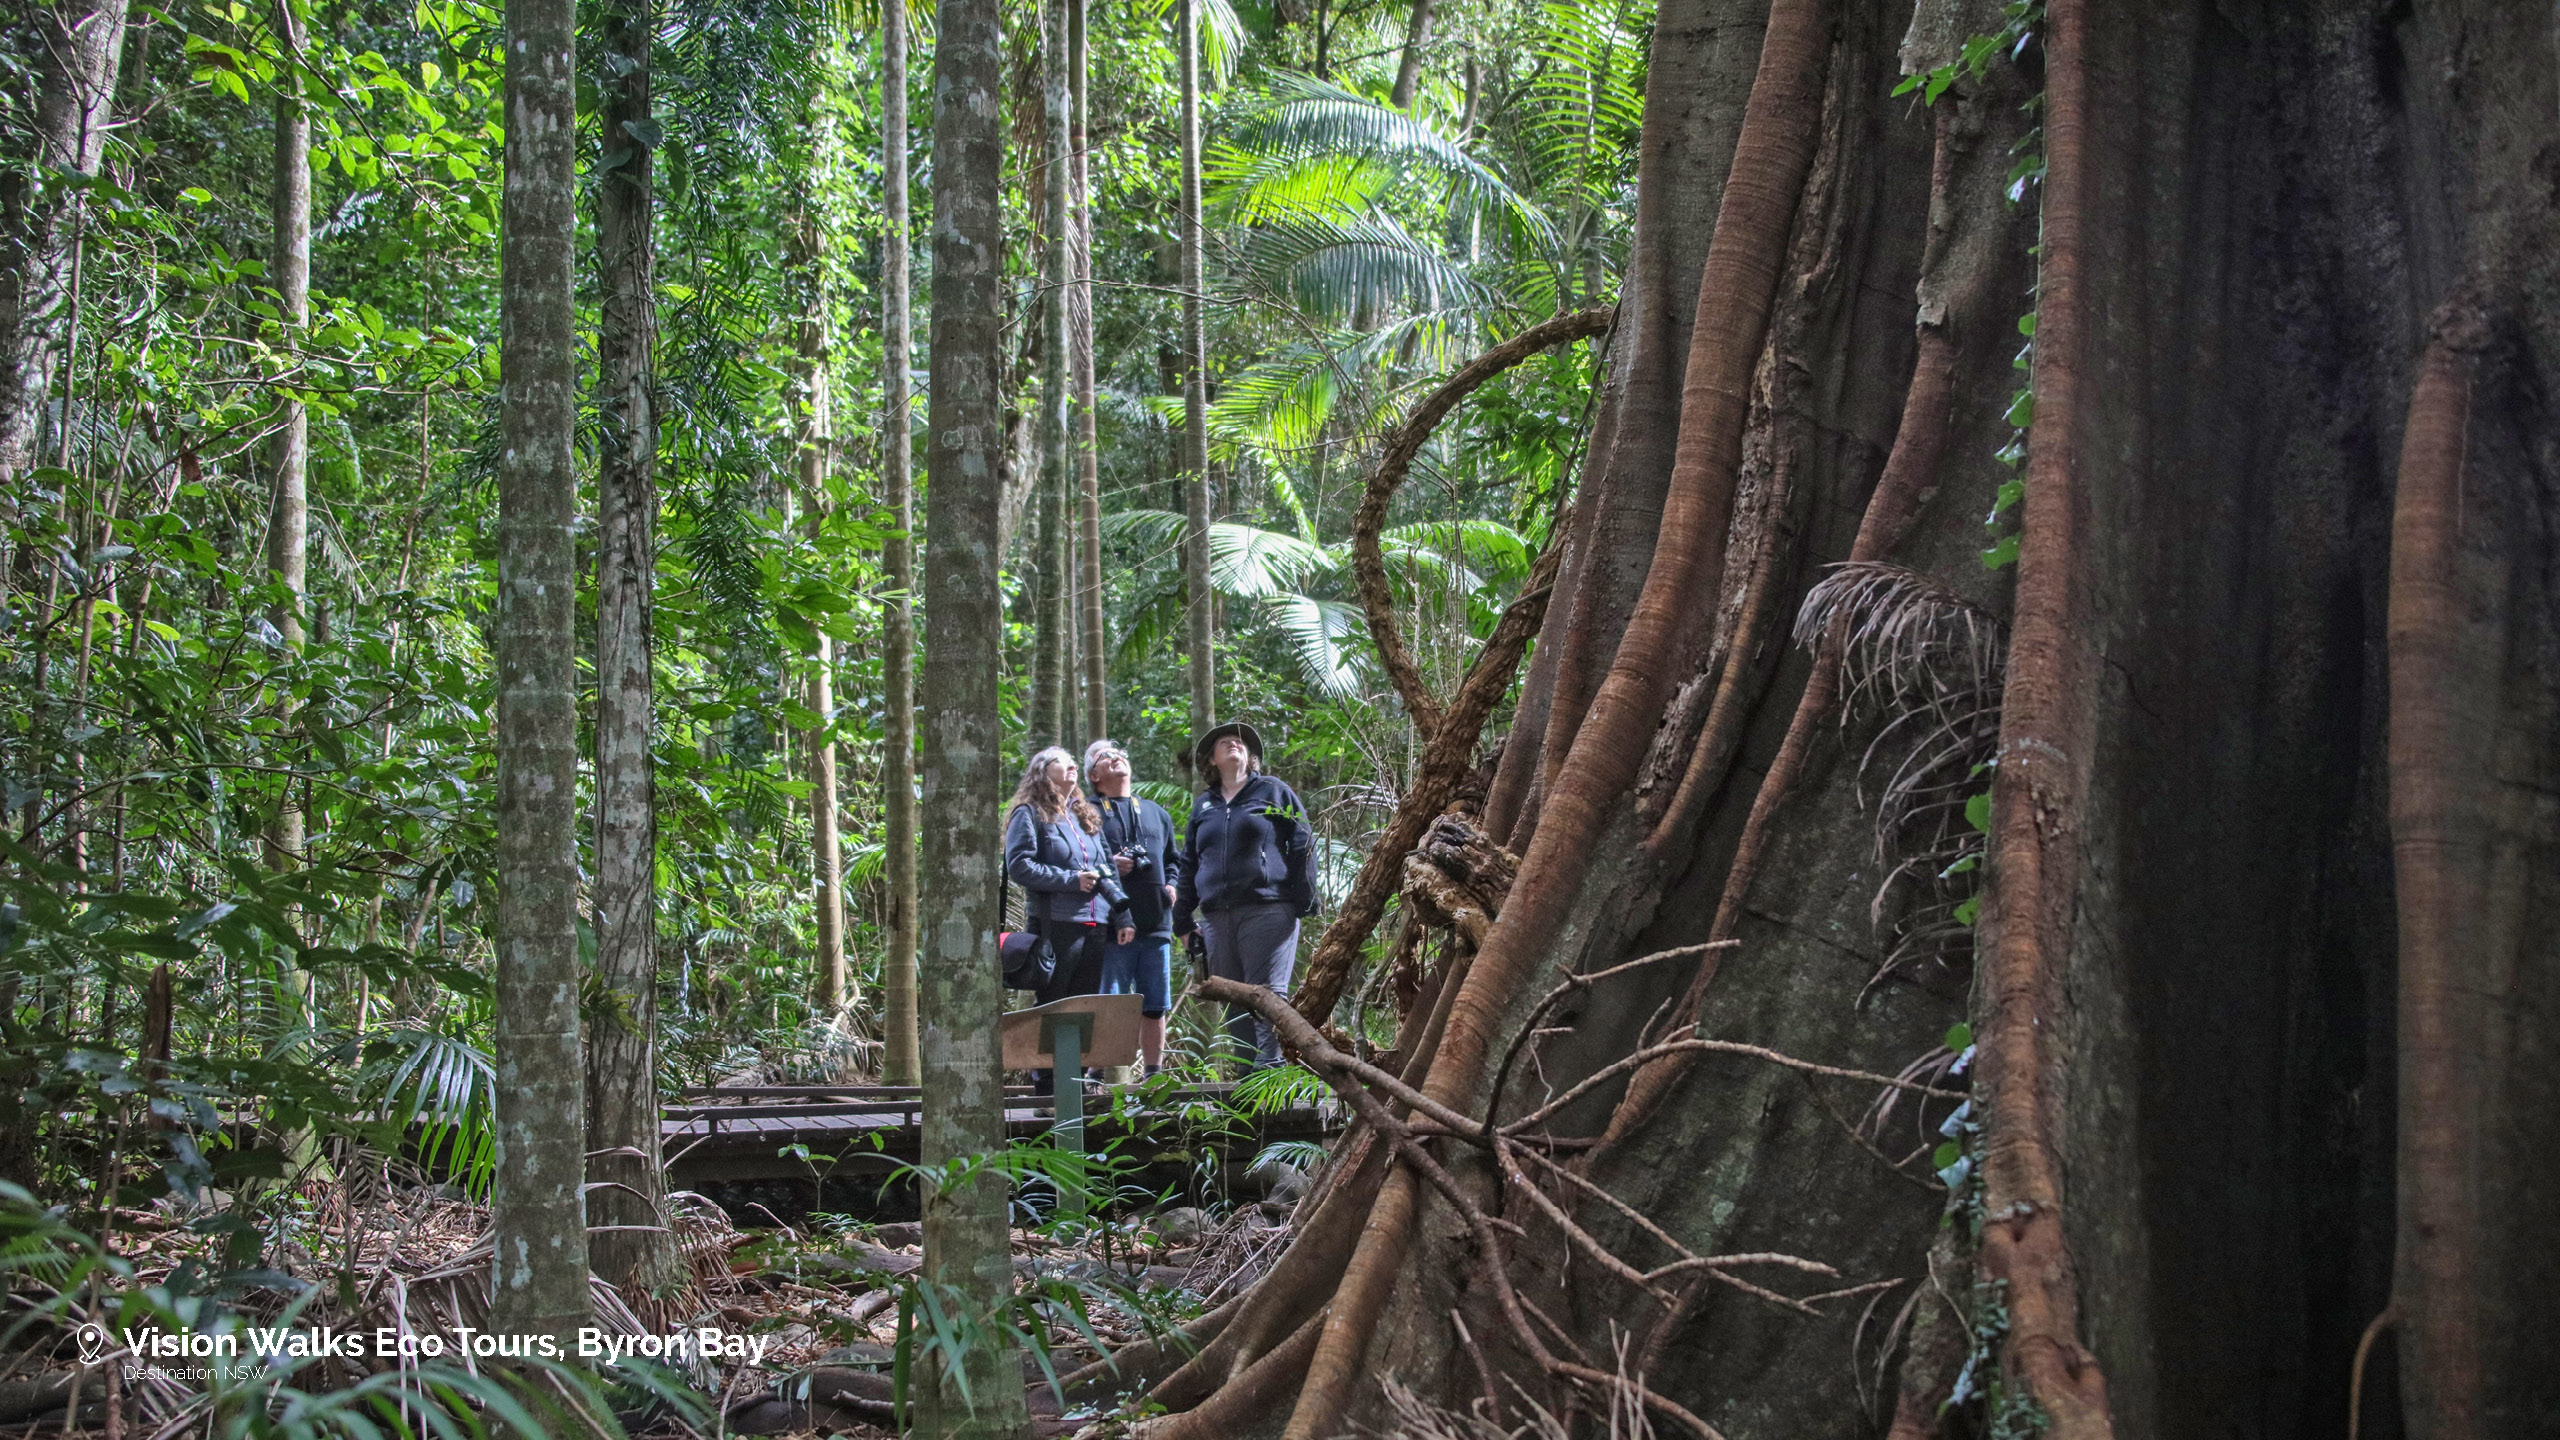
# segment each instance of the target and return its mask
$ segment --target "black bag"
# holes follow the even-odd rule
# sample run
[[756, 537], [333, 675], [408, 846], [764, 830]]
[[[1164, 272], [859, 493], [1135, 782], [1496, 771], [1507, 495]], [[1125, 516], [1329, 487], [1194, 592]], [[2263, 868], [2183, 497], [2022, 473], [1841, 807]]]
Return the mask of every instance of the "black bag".
[[999, 946], [1004, 984], [1009, 989], [1037, 992], [1047, 987], [1054, 977], [1056, 959], [1054, 950], [1036, 929], [1019, 931], [999, 931]]
[[[1010, 903], [1010, 888], [999, 860], [999, 961], [1005, 988], [1033, 992], [1044, 990], [1052, 981], [1056, 967], [1056, 956], [1031, 912], [1033, 899], [1027, 890], [1025, 896], [1024, 930], [1011, 931], [1003, 929]], [[1037, 834], [1046, 830], [1035, 813], [1031, 819]]]

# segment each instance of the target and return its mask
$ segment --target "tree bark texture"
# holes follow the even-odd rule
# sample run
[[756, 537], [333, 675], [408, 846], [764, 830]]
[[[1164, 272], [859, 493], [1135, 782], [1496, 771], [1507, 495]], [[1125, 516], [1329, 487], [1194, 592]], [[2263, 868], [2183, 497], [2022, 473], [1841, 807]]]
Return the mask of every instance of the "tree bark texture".
[[884, 542], [883, 566], [889, 594], [884, 607], [884, 793], [888, 948], [883, 961], [886, 1037], [884, 1080], [892, 1084], [917, 1084], [917, 905], [915, 759], [914, 507], [912, 489], [911, 320], [908, 175], [907, 38], [904, 0], [881, 0], [884, 229], [882, 272], [882, 320], [884, 355], [883, 485], [892, 530]]
[[1291, 1001], [1312, 1024], [1328, 1023], [1372, 931], [1404, 879], [1408, 855], [1453, 798], [1474, 756], [1486, 720], [1511, 683], [1527, 645], [1544, 619], [1563, 552], [1561, 536], [1534, 563], [1521, 594], [1506, 608], [1424, 745], [1413, 779], [1374, 842], [1339, 910], [1305, 964]]
[[[1445, 1105], [1473, 1106], [1484, 1083], [1506, 1012], [1530, 989], [1553, 949], [1613, 811], [1630, 785], [1667, 696], [1695, 594], [1717, 592], [1741, 449], [1745, 399], [1775, 296], [1797, 201], [1817, 145], [1830, 36], [1828, 7], [1819, 0], [1781, 0], [1775, 4], [1700, 284], [1678, 423], [1679, 437], [1647, 575], [1616, 653], [1545, 799], [1541, 818], [1524, 851], [1521, 878], [1459, 991], [1423, 1093]], [[1339, 1429], [1339, 1408], [1354, 1376], [1367, 1369], [1379, 1318], [1405, 1266], [1421, 1187], [1410, 1170], [1399, 1169], [1390, 1179], [1334, 1302], [1287, 1440], [1320, 1440]]]
[[[2560, 1067], [2533, 1017], [2560, 1000], [2547, 861], [2560, 819], [2535, 799], [2560, 764], [2550, 521], [2555, 420], [2544, 399], [2560, 366], [2550, 155], [2560, 143], [2554, 16], [2486, 3], [2381, 11], [2323, 3], [2238, 22], [2209, 5], [2089, 11], [2083, 288], [2088, 319], [2078, 485], [2086, 507], [2088, 689], [2095, 715], [2061, 988], [2070, 1003], [2056, 1089], [2080, 1305], [2122, 1435], [2190, 1433], [2247, 1404], [2271, 1433], [2339, 1433], [2358, 1333], [2390, 1298], [2392, 1245], [2429, 1146], [2471, 1130], [2466, 1182], [2485, 1198], [2470, 1234], [2439, 1237], [2475, 1255], [2476, 1430], [2431, 1412], [2433, 1383], [2460, 1379], [2403, 1313], [2395, 1362], [2368, 1388], [2365, 1433], [2437, 1437], [2548, 1434], [2560, 1404], [2550, 1293], [2560, 1273], [2534, 1202], [2560, 1182]], [[2406, 486], [2445, 439], [2427, 390], [2428, 313], [2472, 279], [2506, 339], [2479, 360], [2460, 482], [2465, 621], [2433, 659], [2471, 748], [2447, 779], [2486, 802], [2440, 833], [2479, 897], [2450, 947], [2465, 1058], [2446, 1109], [2397, 1091], [2426, 1060], [2408, 1056], [2411, 917], [2392, 915], [2399, 793], [2393, 470]]]
[[2493, 674], [2495, 631], [2471, 619], [2481, 611], [2467, 578], [2465, 478], [2473, 393], [2472, 356], [2486, 336], [2477, 304], [2465, 298], [2443, 308], [2416, 373], [2397, 475], [2388, 602], [2388, 783], [2398, 944], [2399, 1151], [2394, 1296], [2411, 1431], [2434, 1440], [2465, 1440], [2482, 1434], [2480, 1291], [2484, 1200], [2479, 1153], [2483, 1136], [2480, 1036], [2497, 1033], [2499, 1016], [2484, 1002], [2499, 987], [2477, 968], [2482, 918], [2491, 912], [2493, 771], [2478, 759], [2493, 752], [2497, 736], [2482, 722], [2494, 712], [2474, 699]]
[[1078, 674], [1073, 664], [1076, 584], [1072, 574], [1069, 493], [1077, 485], [1073, 453], [1071, 296], [1075, 286], [1072, 186], [1069, 0], [1041, 0], [1042, 174], [1039, 187], [1041, 244], [1039, 313], [1042, 330], [1042, 367], [1038, 394], [1037, 573], [1032, 745], [1058, 744], [1075, 751], [1073, 733], [1079, 709], [1070, 696]]
[[[590, 1215], [598, 1227], [665, 1227], [656, 1054], [657, 938], [652, 612], [655, 571], [656, 459], [653, 151], [641, 136], [653, 125], [651, 65], [657, 26], [651, 0], [617, 0], [598, 28], [609, 61], [603, 72], [596, 229], [601, 301], [597, 346], [600, 373], [596, 608], [595, 823], [593, 895], [597, 978], [612, 1004], [595, 1007], [587, 1036], [586, 1113]], [[638, 1307], [676, 1281], [678, 1261], [672, 1234], [640, 1228], [608, 1228], [589, 1241], [593, 1268]]]
[[95, 176], [103, 160], [118, 80], [127, 11], [127, 0], [66, 0], [60, 5], [27, 7], [38, 30], [38, 91], [35, 104], [32, 165], [0, 175], [0, 481], [14, 482], [33, 465], [71, 299], [74, 245], [81, 199], [64, 175]]
[[[1004, 436], [1001, 81], [1003, 48], [999, 8], [993, 0], [944, 0], [938, 11], [934, 88], [933, 250], [925, 602], [930, 633], [921, 680], [923, 893], [920, 1009], [923, 1108], [920, 1160], [928, 1170], [999, 1150], [1005, 1145], [997, 1030], [1003, 999], [996, 955], [1001, 733], [998, 705], [1001, 658], [999, 463]], [[976, 1315], [992, 1315], [1013, 1292], [1006, 1219], [1010, 1197], [998, 1177], [981, 1172], [966, 1183], [934, 1190], [925, 1198], [925, 1278]], [[988, 1348], [972, 1353], [968, 1399], [951, 1375], [927, 1366], [920, 1377], [916, 1429], [927, 1437], [1012, 1437], [1027, 1424], [1017, 1359]]]
[[[835, 707], [833, 639], [821, 632], [808, 665], [802, 698], [817, 722], [805, 736], [812, 825], [812, 893], [815, 918], [814, 993], [820, 1009], [829, 1014], [855, 1001], [845, 949], [837, 753], [830, 734]], [[804, 292], [795, 338], [799, 390], [798, 483], [807, 535], [813, 544], [819, 539], [832, 501], [828, 484], [834, 456], [831, 358], [824, 296], [826, 241], [811, 195], [804, 203], [794, 265]]]
[[576, 412], [573, 241], [575, 226], [575, 6], [568, 0], [516, 0], [506, 15], [505, 150], [502, 226], [497, 670], [496, 1169], [493, 1197], [493, 1330], [571, 1340], [589, 1315], [579, 994], [574, 517], [578, 489], [573, 449]]
[[2007, 1302], [2008, 1324], [1999, 1359], [2011, 1387], [2041, 1411], [2058, 1440], [2107, 1440], [2113, 1431], [2103, 1370], [2082, 1341], [2078, 1289], [2067, 1239], [2061, 1110], [2063, 975], [2077, 899], [2079, 822], [2094, 715], [2089, 680], [2095, 663], [2087, 620], [2088, 524], [2080, 427], [2087, 380], [2088, 70], [2088, 8], [2084, 0], [2054, 0], [2048, 10], [2044, 140], [2048, 167], [2043, 189], [2031, 434], [1999, 747], [1992, 783], [1977, 964], [1975, 1094], [1983, 1128], [1981, 1274]]
[[1425, 50], [1430, 39], [1434, 18], [1434, 0], [1412, 0], [1397, 72], [1390, 94], [1390, 104], [1399, 110], [1412, 105]]
[[[1890, 1074], [1932, 1052], [1952, 1021], [2015, 1006], [1974, 1090], [1995, 1112], [1983, 1156], [2005, 1296], [1968, 1347], [2057, 1432], [2306, 1438], [2342, 1433], [2359, 1334], [2400, 1288], [2402, 1326], [2381, 1342], [2365, 1390], [2365, 1436], [2546, 1436], [2559, 1409], [2546, 1196], [2560, 1178], [2560, 1061], [2534, 1018], [2560, 1005], [2550, 794], [2560, 773], [2560, 583], [2553, 580], [2560, 274], [2548, 156], [2560, 152], [2559, 37], [2548, 9], [2490, 4], [2070, 7], [2017, 55], [2021, 84], [2047, 88], [2049, 185], [2006, 208], [2012, 144], [2035, 118], [1960, 98], [1943, 217], [1927, 193], [1935, 116], [1891, 92], [1910, 6], [1843, 0], [1828, 36], [1836, 175], [1815, 162], [1771, 333], [1771, 403], [1744, 450], [1742, 498], [1765, 482], [1755, 446], [1797, 468], [1776, 614], [1853, 552], [1897, 431], [1944, 406], [1944, 447], [1891, 557], [2015, 617], [2030, 695], [1999, 773], [2011, 827], [1977, 972], [1957, 954], [1877, 982], [1879, 853], [1866, 751], [1886, 717], [1857, 713], [1799, 735], [1784, 804], [1762, 822], [1753, 883], [1729, 890], [1737, 845], [1794, 725], [1815, 657], [1791, 649], [1741, 716], [1734, 760], [1648, 883], [1609, 878], [1645, 853], [1631, 794], [1605, 790], [1585, 890], [1483, 1028], [1496, 1057], [1558, 977], [1705, 940], [1724, 906], [1735, 939], [1698, 1009], [1699, 1034]], [[1765, 9], [1742, 0], [1671, 0], [1657, 20], [1634, 249], [1568, 558], [1491, 802], [1532, 854], [1465, 987], [1476, 989], [1537, 884], [1573, 738], [1590, 727], [1659, 528], [1680, 369], [1704, 240]], [[1874, 1092], [1722, 1054], [1696, 1062], [1586, 1174], [1697, 1250], [1810, 1255], [1855, 1283], [1894, 1279], [1879, 1315], [1926, 1287], [1944, 1199], [1926, 1173], [1946, 1103], [1851, 1137]], [[1649, 1305], [1527, 1218], [1510, 1269], [1554, 1329], [1597, 1358], [1631, 1325], [1658, 1358], [1650, 1383], [1731, 1436], [1864, 1436], [1932, 1409], [1942, 1361], [1861, 1394], [1842, 1372], [1863, 1298], [1800, 1314], [1719, 1285], [1672, 1312]], [[1390, 1371], [1462, 1405], [1478, 1388], [1447, 1317], [1455, 1307], [1504, 1372], [1527, 1373], [1489, 1309], [1477, 1245], [1442, 1201], [1388, 1176], [1366, 1228], [1412, 1227], [1341, 1420], [1385, 1417], [1365, 1377]], [[1619, 1057], [1691, 977], [1657, 965], [1563, 1001], [1501, 1107], [1516, 1116]], [[1984, 569], [1990, 514], [2030, 307], [2039, 392], [2065, 352], [2078, 390], [2034, 413], [2020, 570]], [[2460, 287], [2488, 320], [2468, 358], [2468, 423], [2455, 424], [2425, 317]], [[1716, 594], [1697, 590], [1665, 683], [1703, 675], [1745, 575], [1730, 562]], [[1576, 1218], [1640, 1265], [1660, 1256], [1641, 1227], [1589, 1205]], [[2427, 1336], [2414, 1295], [2454, 1286], [2468, 1342]], [[1560, 1138], [1599, 1134], [1619, 1098], [1605, 1092], [1554, 1119]], [[2020, 1154], [2001, 1109], [2040, 1118], [2042, 1155]], [[2046, 266], [2076, 248], [2076, 271], [2031, 286], [2040, 207]], [[2037, 1423], [2023, 1408], [1950, 1420], [1966, 1433]], [[2000, 6], [1926, 4], [1922, 22], [1961, 12], [1997, 25]], [[1941, 302], [1950, 352], [1918, 361]], [[1488, 1168], [1451, 1146], [1444, 1162], [1481, 1187]], [[2426, 1348], [2467, 1342], [2474, 1375]]]
[[[268, 277], [275, 292], [285, 344], [298, 345], [308, 325], [311, 246], [310, 120], [300, 72], [288, 66], [279, 71], [272, 154]], [[287, 649], [302, 647], [308, 580], [308, 414], [304, 402], [288, 390], [280, 393], [265, 553], [267, 574], [290, 593], [269, 608], [268, 619]], [[305, 847], [304, 818], [290, 783], [264, 837], [267, 865], [281, 872], [298, 864]], [[307, 1018], [315, 994], [310, 975], [288, 966], [279, 978], [291, 1006]], [[271, 17], [284, 49], [298, 56], [303, 47], [301, 25], [287, 0], [278, 0]], [[309, 1158], [307, 1134], [292, 1139], [297, 1169]], [[285, 722], [291, 725], [292, 702], [280, 706]], [[71, 423], [67, 401], [62, 423]]]
[[1574, 548], [1566, 557], [1553, 630], [1526, 679], [1519, 713], [1539, 724], [1529, 731], [1516, 724], [1488, 808], [1488, 824], [1510, 849], [1524, 852], [1545, 791], [1625, 626], [1645, 575], [1671, 469], [1698, 285], [1766, 25], [1766, 0], [1729, 0], [1659, 10], [1639, 148], [1641, 173], [1660, 177], [1676, 164], [1682, 182], [1638, 185], [1634, 238], [1621, 284], [1610, 364], [1574, 501]]
[[1212, 519], [1206, 422], [1207, 386], [1203, 293], [1205, 277], [1201, 158], [1200, 80], [1197, 0], [1178, 0], [1175, 7], [1180, 99], [1181, 167], [1180, 221], [1182, 229], [1180, 271], [1185, 417], [1181, 463], [1184, 468], [1186, 621], [1192, 733], [1195, 738], [1215, 724], [1214, 615], [1209, 562], [1209, 526]]
[[1087, 744], [1108, 736], [1106, 600], [1101, 557], [1101, 518], [1096, 400], [1093, 253], [1094, 226], [1089, 168], [1089, 0], [1069, 0], [1071, 109], [1072, 205], [1074, 285], [1071, 294], [1070, 329], [1077, 492], [1079, 647], [1082, 670], [1080, 729]]
[[[311, 251], [311, 171], [309, 153], [311, 125], [300, 72], [289, 66], [280, 69], [275, 105], [270, 202], [271, 233], [268, 275], [289, 343], [296, 343], [308, 324]], [[279, 398], [279, 427], [274, 443], [275, 468], [266, 546], [267, 571], [290, 591], [293, 598], [270, 609], [269, 618], [289, 648], [303, 643], [303, 597], [307, 594], [308, 470], [308, 415], [304, 401], [287, 391]], [[283, 45], [297, 56], [302, 49], [301, 27], [289, 3], [279, 0], [273, 15]], [[291, 822], [297, 838], [289, 853], [298, 850], [299, 815]]]

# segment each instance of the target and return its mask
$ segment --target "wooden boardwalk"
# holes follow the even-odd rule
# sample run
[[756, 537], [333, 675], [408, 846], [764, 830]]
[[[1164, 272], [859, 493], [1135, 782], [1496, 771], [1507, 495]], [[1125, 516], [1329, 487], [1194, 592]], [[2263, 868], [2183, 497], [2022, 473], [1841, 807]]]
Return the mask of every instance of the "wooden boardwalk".
[[[922, 1092], [911, 1086], [749, 1086], [690, 1091], [663, 1112], [662, 1145], [672, 1182], [684, 1189], [726, 1183], [882, 1176], [918, 1158]], [[1342, 1127], [1340, 1106], [1330, 1103], [1244, 1116], [1228, 1106], [1232, 1085], [1189, 1087], [1139, 1098], [1136, 1092], [1089, 1086], [1086, 1107], [1087, 1147], [1151, 1164], [1173, 1152], [1214, 1152], [1220, 1161], [1247, 1161], [1264, 1145], [1283, 1139], [1323, 1142]], [[1007, 1137], [1026, 1140], [1046, 1134], [1051, 1124], [1044, 1097], [1035, 1097], [1028, 1087], [1007, 1087]]]

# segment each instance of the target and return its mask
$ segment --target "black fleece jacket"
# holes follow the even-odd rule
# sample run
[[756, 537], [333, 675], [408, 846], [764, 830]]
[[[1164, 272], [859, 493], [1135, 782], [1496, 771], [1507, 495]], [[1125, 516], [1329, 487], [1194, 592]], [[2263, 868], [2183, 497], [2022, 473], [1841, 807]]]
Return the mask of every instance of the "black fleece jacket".
[[1230, 802], [1216, 786], [1195, 797], [1178, 865], [1180, 870], [1173, 926], [1177, 935], [1191, 932], [1197, 910], [1224, 911], [1242, 906], [1294, 900], [1306, 892], [1313, 837], [1302, 802], [1289, 786], [1268, 774], [1249, 777]]

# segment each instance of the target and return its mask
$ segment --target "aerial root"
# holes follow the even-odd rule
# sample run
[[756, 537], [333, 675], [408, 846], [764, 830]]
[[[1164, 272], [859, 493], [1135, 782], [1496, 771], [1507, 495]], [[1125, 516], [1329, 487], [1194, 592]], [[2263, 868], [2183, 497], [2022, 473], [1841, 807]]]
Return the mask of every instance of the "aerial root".
[[[1430, 1139], [1451, 1139], [1489, 1152], [1507, 1193], [1519, 1197], [1578, 1253], [1670, 1309], [1683, 1303], [1664, 1283], [1698, 1275], [1785, 1309], [1818, 1314], [1823, 1303], [1869, 1294], [1896, 1281], [1862, 1283], [1802, 1297], [1786, 1295], [1734, 1272], [1760, 1266], [1837, 1279], [1838, 1270], [1818, 1260], [1776, 1252], [1700, 1255], [1607, 1189], [1540, 1152], [1544, 1136], [1523, 1135], [1596, 1084], [1672, 1053], [1698, 1049], [1742, 1055], [1806, 1072], [1954, 1099], [1961, 1094], [1871, 1072], [1816, 1064], [1761, 1047], [1692, 1039], [1649, 1046], [1524, 1117], [1498, 1127], [1454, 1110], [1395, 1074], [1335, 1047], [1282, 997], [1265, 988], [1212, 977], [1196, 982], [1203, 998], [1244, 1007], [1274, 1024], [1286, 1048], [1316, 1071], [1353, 1110], [1363, 1131], [1399, 1164], [1389, 1183], [1425, 1184], [1466, 1223], [1486, 1287], [1513, 1343], [1553, 1379], [1605, 1397], [1629, 1399], [1703, 1437], [1717, 1434], [1701, 1418], [1623, 1375], [1612, 1375], [1556, 1348], [1565, 1333], [1516, 1292], [1506, 1261], [1509, 1240], [1528, 1233], [1520, 1224], [1490, 1213], [1425, 1145]], [[1299, 1323], [1285, 1341], [1237, 1370], [1194, 1410], [1149, 1427], [1148, 1440], [1206, 1440], [1302, 1378], [1327, 1324], [1340, 1322], [1328, 1306]], [[1617, 1254], [1581, 1225], [1533, 1176], [1533, 1171], [1605, 1204], [1671, 1255], [1667, 1261], [1643, 1270]], [[1560, 994], [1659, 961], [1696, 952], [1687, 946], [1567, 981]], [[1171, 1405], [1195, 1399], [1167, 1382], [1154, 1397]], [[1214, 1380], [1213, 1345], [1191, 1363]], [[1461, 1326], [1462, 1343], [1480, 1356], [1479, 1342]]]

